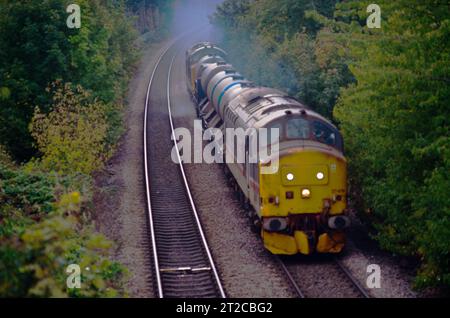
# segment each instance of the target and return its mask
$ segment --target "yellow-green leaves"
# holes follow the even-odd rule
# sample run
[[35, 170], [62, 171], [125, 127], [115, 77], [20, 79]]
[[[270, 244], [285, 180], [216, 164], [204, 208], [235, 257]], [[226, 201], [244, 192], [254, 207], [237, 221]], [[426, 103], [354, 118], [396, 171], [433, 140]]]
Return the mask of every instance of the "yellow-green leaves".
[[46, 170], [68, 175], [73, 175], [78, 173], [89, 174], [102, 167], [104, 160], [108, 158], [110, 154], [106, 140], [109, 127], [107, 119], [105, 105], [95, 100], [90, 100], [90, 96], [80, 86], [73, 90], [70, 84], [63, 85], [58, 84], [54, 96], [52, 110], [49, 114], [43, 114], [37, 108], [31, 124], [32, 135], [35, 139], [39, 150], [43, 154], [39, 164]]
[[5, 100], [9, 98], [11, 94], [10, 90], [8, 89], [10, 88], [4, 87], [0, 87], [0, 100]]

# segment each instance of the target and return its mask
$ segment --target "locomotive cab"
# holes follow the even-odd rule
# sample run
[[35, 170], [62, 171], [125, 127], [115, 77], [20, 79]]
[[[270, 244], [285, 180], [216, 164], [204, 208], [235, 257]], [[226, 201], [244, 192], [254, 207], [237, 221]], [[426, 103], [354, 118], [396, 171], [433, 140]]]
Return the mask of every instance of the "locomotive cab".
[[[298, 114], [292, 114], [280, 120], [272, 122], [266, 127], [278, 129], [280, 134], [278, 168], [275, 174], [260, 174], [259, 197], [259, 215], [262, 225], [262, 236], [266, 248], [274, 254], [310, 254], [314, 252], [325, 253], [339, 253], [345, 244], [342, 230], [349, 225], [349, 219], [345, 216], [347, 191], [346, 180], [346, 161], [343, 155], [343, 145], [342, 138], [338, 130], [327, 121], [319, 116], [308, 113], [305, 109]], [[268, 163], [260, 163], [260, 169]]]

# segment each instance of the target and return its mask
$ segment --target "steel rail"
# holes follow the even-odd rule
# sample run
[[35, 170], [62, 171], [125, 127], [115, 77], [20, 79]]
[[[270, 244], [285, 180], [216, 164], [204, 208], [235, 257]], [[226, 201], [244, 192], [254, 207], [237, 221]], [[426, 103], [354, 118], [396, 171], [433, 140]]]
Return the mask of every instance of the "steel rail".
[[297, 283], [292, 275], [289, 270], [284, 263], [280, 258], [281, 257], [276, 257], [276, 259], [284, 272], [289, 281], [289, 282], [294, 289], [296, 293], [299, 298], [306, 298], [306, 297]]
[[[340, 270], [356, 289], [364, 298], [372, 298], [368, 293], [343, 264], [336, 258], [333, 259], [334, 262]], [[289, 270], [280, 257], [276, 257], [277, 260], [285, 274], [289, 282], [299, 297], [300, 298], [307, 298], [294, 278]]]
[[[152, 86], [154, 82], [156, 73], [163, 59], [173, 46], [182, 38], [186, 35], [195, 31], [195, 30], [184, 33], [172, 41], [159, 56], [152, 72], [147, 89], [145, 104], [144, 119], [144, 157], [145, 183], [147, 200], [148, 218], [151, 235], [152, 250], [158, 296], [160, 298], [165, 298], [162, 274], [171, 271], [179, 271], [181, 268], [173, 269], [161, 269], [158, 253], [158, 243], [156, 238], [154, 216], [152, 209], [150, 176], [149, 169], [148, 146], [148, 137], [147, 137], [150, 94]], [[184, 185], [185, 191], [188, 197], [189, 201], [197, 227], [198, 232], [211, 268], [205, 268], [201, 270], [211, 270], [213, 274], [215, 283], [221, 297], [225, 298], [226, 296], [218, 273], [203, 230], [201, 224], [188, 183], [180, 155], [176, 140], [171, 108], [170, 87], [171, 75], [176, 55], [176, 53], [170, 64], [167, 83], [167, 94], [169, 118], [171, 129], [171, 134], [177, 151], [178, 161]], [[185, 270], [190, 270], [194, 272], [200, 269], [193, 269], [186, 267]]]
[[177, 41], [175, 40], [169, 44], [159, 57], [152, 72], [147, 89], [145, 104], [144, 117], [144, 127], [143, 131], [144, 149], [144, 164], [145, 178], [146, 188], [147, 204], [149, 225], [151, 234], [151, 239], [153, 256], [153, 260], [155, 268], [156, 283], [157, 285], [159, 299], [164, 297], [162, 286], [158, 257], [156, 245], [156, 240], [154, 228], [150, 191], [150, 187], [148, 165], [147, 133], [148, 109], [150, 93], [156, 72], [162, 60], [165, 55], [174, 44]]
[[334, 261], [335, 263], [347, 277], [352, 283], [355, 288], [365, 297], [363, 298], [371, 298], [371, 297], [365, 289], [356, 279], [352, 274], [341, 262], [341, 261], [336, 258], [334, 258]]
[[227, 298], [225, 293], [219, 276], [208, 244], [201, 223], [190, 189], [189, 183], [188, 183], [180, 153], [177, 142], [176, 137], [171, 108], [170, 88], [171, 74], [175, 59], [178, 55], [176, 53], [172, 60], [169, 69], [168, 79], [167, 84], [167, 94], [169, 119], [172, 133], [172, 138], [176, 151], [178, 162], [185, 186], [186, 190], [194, 215], [200, 236], [208, 258], [209, 263], [213, 272], [216, 283], [222, 298]]

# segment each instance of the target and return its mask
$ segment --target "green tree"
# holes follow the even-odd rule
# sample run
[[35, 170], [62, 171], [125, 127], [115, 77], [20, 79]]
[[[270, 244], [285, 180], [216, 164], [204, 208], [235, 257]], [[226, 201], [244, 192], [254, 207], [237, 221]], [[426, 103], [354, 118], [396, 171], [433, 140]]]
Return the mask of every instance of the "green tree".
[[130, 11], [137, 16], [136, 25], [138, 30], [142, 33], [150, 32], [154, 35], [160, 35], [168, 30], [172, 17], [172, 5], [175, 0], [126, 0], [126, 5], [129, 11]]
[[260, 85], [275, 87], [286, 91], [317, 111], [330, 118], [339, 93], [340, 87], [345, 86], [354, 80], [345, 62], [347, 57], [342, 50], [342, 45], [335, 36], [336, 32], [335, 27], [326, 19], [332, 17], [336, 1], [325, 1], [271, 0], [249, 1], [228, 0], [219, 6], [213, 17], [213, 23], [223, 31], [224, 35], [223, 44], [229, 53], [232, 63], [251, 80]]
[[449, 33], [450, 27], [448, 6], [437, 0], [392, 1], [382, 0], [378, 2], [382, 12], [382, 29], [369, 29], [366, 25], [368, 1], [318, 1], [279, 1], [269, 0], [247, 1], [227, 0], [218, 10], [212, 21], [224, 31], [224, 43], [234, 64], [250, 79], [260, 84], [280, 88], [288, 92], [327, 117], [332, 117], [333, 112], [341, 127], [345, 138], [350, 171], [350, 181], [354, 194], [352, 199], [362, 211], [371, 211], [369, 219], [377, 231], [375, 236], [383, 248], [399, 254], [418, 257], [422, 263], [416, 282], [418, 286], [450, 285], [449, 263], [450, 239], [450, 197], [447, 192], [450, 187], [449, 92], [450, 56]]
[[1, 97], [6, 94], [8, 98], [0, 98], [0, 143], [4, 144], [15, 158], [21, 161], [29, 158], [35, 151], [28, 129], [36, 104], [45, 112], [50, 111], [51, 95], [44, 90], [51, 83], [59, 79], [65, 82], [71, 82], [93, 92], [93, 98], [99, 97], [104, 103], [111, 103], [122, 97], [132, 65], [136, 57], [136, 51], [133, 43], [136, 35], [125, 13], [125, 7], [122, 1], [81, 0], [77, 2], [81, 8], [82, 25], [80, 29], [69, 29], [66, 24], [68, 15], [66, 11], [67, 1], [59, 0], [30, 0], [18, 1], [2, 0], [0, 4], [0, 77]]
[[[382, 1], [378, 3], [383, 11], [382, 29], [369, 32], [351, 33], [355, 40], [351, 42], [351, 49], [356, 58], [350, 67], [358, 83], [342, 91], [342, 96], [335, 110], [336, 117], [340, 122], [346, 140], [354, 182], [358, 184], [367, 209], [373, 211], [375, 225], [378, 231], [377, 238], [383, 247], [398, 254], [418, 256], [424, 261], [417, 282], [419, 286], [450, 284], [449, 260], [450, 244], [450, 197], [447, 192], [450, 187], [450, 145], [449, 120], [450, 116], [449, 101], [450, 48], [449, 44], [450, 24], [450, 14], [446, 7], [436, 1]], [[345, 3], [339, 11], [341, 17], [353, 17], [357, 21], [362, 21], [361, 9], [369, 3]]]

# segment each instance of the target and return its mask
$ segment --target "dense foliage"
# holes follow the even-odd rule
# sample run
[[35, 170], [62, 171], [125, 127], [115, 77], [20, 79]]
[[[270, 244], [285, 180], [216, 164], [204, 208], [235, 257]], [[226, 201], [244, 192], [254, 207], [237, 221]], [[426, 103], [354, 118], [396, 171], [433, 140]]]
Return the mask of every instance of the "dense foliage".
[[136, 27], [141, 33], [145, 33], [152, 38], [160, 38], [164, 36], [168, 30], [172, 17], [172, 8], [173, 0], [125, 0], [127, 7], [137, 18], [135, 22]]
[[[81, 29], [71, 29], [65, 24], [69, 14], [65, 11], [70, 2], [59, 0], [26, 0], [22, 1], [0, 0], [0, 297], [110, 297], [127, 295], [122, 285], [125, 270], [121, 265], [110, 260], [112, 243], [96, 232], [93, 225], [92, 197], [93, 191], [92, 172], [99, 170], [110, 156], [123, 130], [122, 123], [123, 98], [134, 63], [138, 58], [136, 40], [138, 33], [133, 26], [135, 20], [129, 12], [135, 13], [129, 1], [119, 0], [78, 0], [74, 2], [81, 7]], [[66, 269], [72, 263], [81, 267], [81, 289], [69, 289], [65, 283], [68, 276]]]
[[65, 23], [69, 15], [66, 11], [67, 2], [60, 0], [32, 0], [16, 1], [2, 0], [0, 6], [0, 87], [2, 87], [0, 97], [0, 141], [17, 160], [29, 159], [35, 152], [28, 126], [34, 113], [34, 108], [38, 105], [44, 113], [51, 111], [52, 95], [46, 89], [49, 84], [56, 81], [71, 82], [93, 92], [92, 96], [106, 103], [113, 103], [123, 96], [131, 67], [136, 58], [136, 51], [133, 44], [136, 34], [125, 14], [125, 6], [119, 1], [81, 0], [76, 2], [81, 6], [81, 19], [82, 27], [78, 29], [69, 29]]
[[[381, 31], [371, 36], [370, 40], [355, 46], [360, 56], [351, 67], [359, 83], [342, 91], [342, 96], [335, 111], [336, 117], [340, 122], [350, 152], [354, 177], [360, 184], [366, 207], [373, 209], [376, 219], [375, 226], [379, 230], [378, 239], [383, 247], [403, 255], [418, 255], [424, 261], [417, 281], [421, 286], [442, 284], [450, 285], [450, 197], [448, 191], [450, 187], [450, 109], [448, 103], [450, 99], [449, 79], [450, 69], [450, 12], [447, 7], [432, 2], [414, 1], [414, 5], [409, 1], [381, 1], [380, 5], [389, 11]], [[358, 16], [355, 9], [349, 11]], [[348, 9], [343, 5], [342, 10]]]
[[68, 83], [62, 88], [60, 84], [56, 84], [53, 100], [52, 111], [48, 114], [43, 114], [37, 108], [30, 127], [38, 148], [42, 155], [39, 161], [39, 166], [47, 171], [54, 171], [66, 175], [81, 173], [88, 175], [102, 167], [103, 163], [112, 153], [107, 141], [108, 131], [112, 130], [108, 123], [108, 109], [106, 105], [97, 101], [90, 101], [90, 94], [79, 87], [74, 91]]
[[[32, 173], [10, 168], [0, 162], [0, 297], [84, 297], [124, 295], [122, 280], [125, 271], [121, 265], [108, 259], [108, 251], [112, 244], [100, 235], [93, 232], [90, 226], [90, 218], [83, 207], [82, 197], [79, 192], [71, 192], [71, 186], [74, 182], [69, 179], [61, 179], [55, 174]], [[66, 269], [70, 264], [77, 264], [83, 269], [81, 279], [82, 285], [80, 289], [68, 289], [66, 283], [67, 276]]]
[[450, 285], [450, 197], [448, 193], [450, 186], [449, 82], [450, 66], [450, 12], [448, 6], [438, 1], [409, 0], [393, 1], [377, 0], [382, 12], [382, 29], [369, 29], [366, 25], [368, 1], [348, 1], [337, 4], [333, 1], [261, 0], [227, 0], [217, 11], [212, 21], [224, 31], [224, 44], [230, 52], [234, 63], [250, 78], [261, 84], [282, 88], [323, 114], [338, 122], [346, 140], [352, 189], [360, 210], [369, 212], [372, 223], [377, 231], [375, 236], [382, 247], [397, 254], [418, 257], [422, 263], [415, 284], [420, 287]]
[[[3, 149], [0, 155], [0, 296], [13, 297], [89, 297], [126, 295], [122, 285], [122, 279], [125, 269], [119, 264], [109, 260], [112, 244], [94, 230], [89, 209], [92, 193], [91, 179], [88, 173], [102, 165], [108, 153], [103, 151], [107, 146], [105, 139], [106, 122], [104, 114], [99, 106], [86, 105], [86, 110], [81, 112], [79, 104], [67, 104], [67, 108], [79, 113], [60, 113], [66, 109], [60, 101], [80, 98], [70, 92], [55, 92], [55, 110], [48, 115], [37, 113], [33, 122], [34, 130], [33, 135], [37, 137], [40, 150], [45, 154], [40, 158], [35, 158], [23, 167], [17, 167]], [[66, 269], [69, 264], [77, 264], [83, 269], [82, 274], [82, 289], [68, 289], [66, 285], [67, 274]], [[96, 135], [94, 139], [87, 133]], [[98, 122], [103, 118], [103, 124]]]
[[319, 1], [303, 1], [289, 0], [271, 1], [267, 0], [253, 1], [228, 0], [221, 5], [213, 17], [213, 22], [224, 30], [223, 43], [237, 68], [247, 77], [259, 84], [283, 89], [326, 116], [331, 117], [333, 107], [339, 94], [339, 88], [353, 82], [353, 76], [349, 71], [342, 55], [337, 54], [336, 50], [346, 50], [343, 46], [339, 45], [336, 37], [330, 35], [333, 30], [329, 27], [324, 27], [322, 21], [316, 17], [323, 13], [323, 18], [332, 16], [336, 1], [327, 0]]

